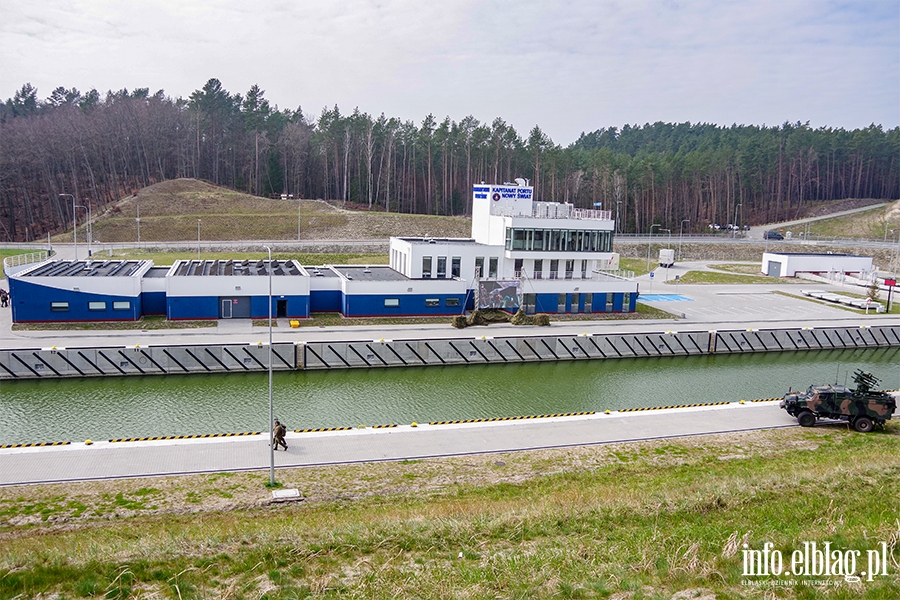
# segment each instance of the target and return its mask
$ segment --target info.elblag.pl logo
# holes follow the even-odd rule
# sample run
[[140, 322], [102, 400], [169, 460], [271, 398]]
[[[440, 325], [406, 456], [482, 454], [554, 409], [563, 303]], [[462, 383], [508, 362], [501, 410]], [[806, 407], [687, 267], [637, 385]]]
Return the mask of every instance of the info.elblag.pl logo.
[[888, 546], [886, 542], [880, 542], [875, 548], [866, 550], [833, 548], [830, 540], [820, 544], [813, 541], [804, 541], [801, 547], [791, 552], [788, 559], [770, 542], [766, 542], [761, 549], [750, 549], [748, 544], [743, 544], [743, 577], [815, 577], [819, 578], [842, 577], [845, 581], [854, 583], [864, 580], [871, 582], [877, 577], [888, 576], [889, 560]]

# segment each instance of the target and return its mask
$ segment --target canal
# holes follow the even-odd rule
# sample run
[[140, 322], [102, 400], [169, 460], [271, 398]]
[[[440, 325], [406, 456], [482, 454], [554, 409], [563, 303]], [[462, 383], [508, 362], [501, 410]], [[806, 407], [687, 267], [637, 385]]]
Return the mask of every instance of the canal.
[[[900, 348], [864, 350], [843, 350], [490, 365], [274, 373], [274, 413], [291, 429], [388, 424], [559, 413], [780, 397], [790, 388], [804, 388], [811, 383], [851, 383], [855, 368], [873, 372], [887, 389], [900, 389]], [[0, 386], [0, 445], [4, 444], [256, 431], [268, 428], [268, 376], [264, 373], [249, 374], [121, 377], [3, 382]]]

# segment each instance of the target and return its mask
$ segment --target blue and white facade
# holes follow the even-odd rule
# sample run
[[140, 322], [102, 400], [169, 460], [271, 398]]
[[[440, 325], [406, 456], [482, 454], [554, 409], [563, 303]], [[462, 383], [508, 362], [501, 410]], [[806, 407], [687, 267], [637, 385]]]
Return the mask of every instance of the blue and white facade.
[[319, 312], [336, 312], [348, 317], [385, 316], [451, 316], [476, 307], [494, 307], [513, 311], [520, 307], [531, 313], [590, 313], [635, 311], [638, 283], [616, 275], [619, 257], [612, 249], [614, 224], [609, 211], [578, 209], [569, 204], [538, 202], [524, 179], [512, 184], [473, 186], [472, 238], [452, 239], [395, 237], [390, 239], [390, 266], [302, 266], [294, 261], [232, 260], [179, 261], [170, 267], [153, 266], [152, 261], [46, 261], [9, 274], [13, 322], [137, 320], [144, 315], [164, 315], [170, 320], [268, 318], [270, 308], [274, 317], [302, 319]]
[[413, 279], [461, 279], [465, 281], [477, 306], [513, 309], [522, 306], [527, 312], [564, 313], [627, 312], [635, 310], [638, 288], [636, 282], [616, 276], [620, 256], [611, 250], [615, 226], [610, 211], [579, 209], [569, 204], [538, 202], [533, 200], [533, 189], [523, 179], [511, 184], [473, 186], [472, 238], [465, 239], [392, 238], [390, 262], [392, 268]]

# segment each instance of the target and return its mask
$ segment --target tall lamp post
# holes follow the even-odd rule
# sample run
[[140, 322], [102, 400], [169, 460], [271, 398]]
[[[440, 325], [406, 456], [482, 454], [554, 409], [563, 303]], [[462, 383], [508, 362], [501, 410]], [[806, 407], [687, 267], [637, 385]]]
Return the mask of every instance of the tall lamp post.
[[683, 231], [683, 227], [686, 222], [690, 223], [690, 219], [682, 219], [681, 223], [679, 243], [679, 261], [681, 261], [683, 257], [682, 253]]
[[137, 217], [136, 215], [137, 233], [137, 241], [139, 247], [141, 243], [140, 226], [140, 210], [139, 208], [140, 206], [138, 201], [136, 204]]
[[615, 231], [616, 235], [620, 230], [619, 229], [619, 206], [621, 203], [621, 201], [616, 201], [616, 214]]
[[[271, 248], [268, 246], [264, 246], [268, 253], [268, 303], [269, 335], [268, 358], [268, 376], [269, 430], [271, 430], [274, 420], [273, 397], [272, 356], [272, 346], [273, 342], [272, 331], [272, 267]], [[274, 439], [270, 434], [270, 486], [275, 486], [274, 463]]]
[[298, 213], [297, 236], [297, 241], [299, 242], [301, 238], [301, 200], [298, 196]]
[[75, 256], [74, 260], [77, 261], [78, 259], [77, 246], [77, 221], [75, 216], [76, 208], [76, 201], [74, 195], [70, 194], [59, 194], [59, 197], [70, 197], [72, 200], [72, 204], [73, 208], [72, 212], [73, 218], [73, 236], [74, 252]]
[[[88, 258], [90, 259], [91, 254], [90, 245], [90, 238], [87, 232], [89, 227], [85, 224], [85, 236], [88, 240]], [[86, 211], [87, 215], [88, 223], [90, 220], [90, 212], [88, 207], [83, 205], [76, 205], [75, 208], [81, 208]], [[77, 259], [77, 251], [76, 253], [76, 261]]]
[[201, 234], [201, 219], [197, 218], [197, 228], [198, 250], [198, 263], [200, 260], [200, 256]]
[[733, 238], [737, 237], [736, 236], [736, 230], [737, 232], [739, 226], [738, 223], [738, 210], [742, 207], [742, 203], [740, 203], [736, 205], [735, 209], [735, 213], [733, 225], [734, 229], [732, 230], [733, 232]]
[[652, 224], [649, 229], [648, 247], [647, 266], [647, 271], [650, 272], [650, 259], [652, 240], [652, 233], [654, 227], [660, 227], [660, 224]]

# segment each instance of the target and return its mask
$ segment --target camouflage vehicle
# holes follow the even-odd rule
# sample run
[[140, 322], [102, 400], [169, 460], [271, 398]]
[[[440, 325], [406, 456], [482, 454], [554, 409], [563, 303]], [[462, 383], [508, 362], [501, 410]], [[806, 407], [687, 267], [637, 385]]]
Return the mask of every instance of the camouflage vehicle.
[[893, 393], [874, 390], [879, 381], [874, 375], [857, 370], [853, 376], [857, 386], [855, 390], [839, 385], [812, 385], [804, 392], [790, 392], [781, 400], [780, 407], [796, 418], [802, 427], [813, 427], [818, 419], [832, 419], [848, 421], [855, 430], [861, 432], [869, 432], [877, 426], [883, 426], [886, 420], [891, 418], [896, 408], [897, 399]]

